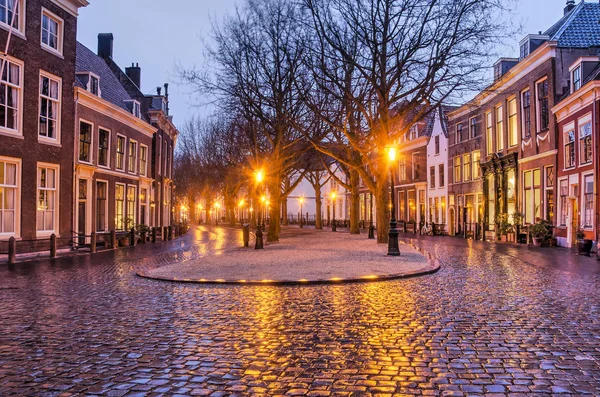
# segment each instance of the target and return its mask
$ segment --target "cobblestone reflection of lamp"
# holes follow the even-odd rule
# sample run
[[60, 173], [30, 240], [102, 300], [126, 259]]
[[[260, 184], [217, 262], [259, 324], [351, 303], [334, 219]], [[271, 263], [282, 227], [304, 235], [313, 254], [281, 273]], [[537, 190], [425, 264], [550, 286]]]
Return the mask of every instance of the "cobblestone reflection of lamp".
[[398, 239], [398, 235], [397, 224], [395, 214], [394, 185], [393, 172], [394, 166], [397, 156], [397, 149], [394, 147], [388, 147], [388, 159], [390, 163], [390, 189], [391, 207], [391, 211], [390, 226], [388, 236], [388, 250], [387, 255], [392, 256], [398, 256], [400, 255]]

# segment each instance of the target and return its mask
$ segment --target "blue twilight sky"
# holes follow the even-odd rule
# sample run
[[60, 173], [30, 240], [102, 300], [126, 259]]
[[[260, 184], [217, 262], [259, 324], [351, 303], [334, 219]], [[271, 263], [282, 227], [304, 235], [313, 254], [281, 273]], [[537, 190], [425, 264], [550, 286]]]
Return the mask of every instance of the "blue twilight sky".
[[[90, 0], [90, 5], [80, 11], [78, 26], [78, 40], [92, 50], [97, 51], [97, 33], [113, 33], [115, 38], [114, 47], [114, 59], [123, 68], [136, 61], [142, 69], [142, 92], [152, 93], [166, 82], [170, 82], [170, 105], [175, 124], [180, 127], [187, 120], [197, 113], [207, 113], [206, 109], [197, 106], [198, 101], [185, 86], [179, 86], [175, 68], [178, 63], [186, 67], [204, 64], [204, 41], [209, 41], [212, 19], [221, 20], [224, 15], [235, 11], [235, 5], [244, 0], [127, 0]], [[566, 0], [519, 0], [518, 5], [514, 12], [518, 21], [524, 25], [523, 32], [511, 40], [511, 48], [502, 50], [504, 56], [518, 56], [518, 41], [525, 34], [547, 29], [562, 16]]]

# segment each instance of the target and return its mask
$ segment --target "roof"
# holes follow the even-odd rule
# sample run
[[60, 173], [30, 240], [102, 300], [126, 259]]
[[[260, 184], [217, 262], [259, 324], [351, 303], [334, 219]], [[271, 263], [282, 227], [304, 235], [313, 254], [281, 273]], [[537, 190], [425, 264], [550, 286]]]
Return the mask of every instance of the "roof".
[[[126, 106], [126, 101], [137, 100], [137, 98], [132, 97], [118, 79], [104, 59], [77, 41], [76, 56], [76, 73], [91, 72], [99, 77], [99, 81], [101, 98], [129, 112], [132, 111]], [[78, 87], [86, 88], [84, 83], [78, 75], [75, 83]], [[142, 119], [148, 121], [145, 112], [142, 112]]]
[[582, 1], [545, 32], [543, 34], [549, 36], [551, 41], [557, 41], [558, 47], [577, 48], [584, 48], [600, 46], [600, 28], [599, 24], [600, 18], [600, 5], [598, 1], [594, 2], [586, 2]]

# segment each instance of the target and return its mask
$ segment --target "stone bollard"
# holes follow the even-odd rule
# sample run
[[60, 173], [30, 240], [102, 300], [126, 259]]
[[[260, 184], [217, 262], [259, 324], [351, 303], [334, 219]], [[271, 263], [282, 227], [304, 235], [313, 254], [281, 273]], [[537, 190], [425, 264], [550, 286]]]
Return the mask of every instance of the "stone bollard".
[[130, 230], [130, 246], [135, 246], [136, 244], [136, 239], [135, 228], [132, 227]]
[[163, 227], [163, 232], [161, 236], [162, 241], [167, 241], [168, 239], [168, 227], [166, 226]]
[[90, 253], [96, 253], [97, 245], [97, 241], [96, 232], [92, 232], [91, 235]]
[[156, 243], [157, 233], [156, 227], [153, 227], [152, 230], [152, 243]]
[[337, 232], [337, 229], [336, 222], [334, 219], [332, 222], [332, 232]]
[[146, 232], [145, 230], [140, 233], [141, 235], [141, 242], [142, 244], [146, 244]]
[[56, 239], [56, 235], [54, 234], [53, 233], [50, 237], [50, 258], [56, 258], [57, 254], [57, 248], [56, 243], [57, 245]]
[[15, 237], [10, 237], [8, 243], [8, 263], [11, 264], [15, 264], [16, 260], [16, 241]]
[[113, 228], [110, 232], [110, 243], [111, 249], [116, 249], [117, 245], [116, 240], [116, 232]]
[[249, 224], [244, 224], [242, 229], [243, 231], [243, 245], [244, 247], [248, 247], [249, 245]]
[[168, 226], [167, 229], [167, 236], [168, 240], [172, 240], [173, 238], [173, 228], [172, 226]]

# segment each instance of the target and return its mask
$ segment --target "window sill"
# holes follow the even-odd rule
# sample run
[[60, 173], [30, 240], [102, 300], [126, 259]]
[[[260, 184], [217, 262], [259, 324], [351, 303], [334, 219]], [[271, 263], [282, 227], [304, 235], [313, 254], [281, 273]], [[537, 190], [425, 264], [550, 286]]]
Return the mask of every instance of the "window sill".
[[[24, 40], [27, 40], [27, 38], [25, 34], [20, 30], [13, 28], [12, 33], [12, 35], [16, 36]], [[10, 31], [10, 26], [7, 24], [3, 22], [0, 22], [0, 29], [3, 29], [7, 31]]]
[[24, 139], [24, 137], [22, 134], [15, 132], [10, 132], [10, 130], [7, 130], [0, 128], [0, 135], [14, 138], [19, 139]]
[[48, 52], [62, 59], [64, 59], [64, 58], [63, 54], [59, 51], [51, 47], [46, 45], [43, 43], [41, 43], [41, 48], [47, 52]]
[[54, 139], [42, 137], [43, 136], [38, 136], [38, 142], [47, 145], [62, 148], [62, 144], [60, 143], [58, 139]]
[[574, 166], [567, 168], [563, 168], [563, 171], [571, 171], [576, 169], [577, 167], [575, 166]]
[[580, 162], [579, 167], [583, 167], [587, 166], [592, 165], [592, 161], [590, 161], [585, 163], [581, 163]]
[[87, 161], [79, 159], [78, 158], [78, 162], [81, 164], [89, 165], [93, 166], [94, 165], [91, 161]]
[[36, 237], [38, 238], [49, 237], [53, 234], [56, 234], [57, 237], [59, 236], [58, 233], [55, 232], [57, 231], [36, 231]]
[[109, 170], [111, 170], [110, 165], [98, 165], [98, 168]]

